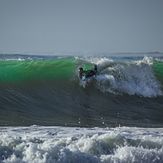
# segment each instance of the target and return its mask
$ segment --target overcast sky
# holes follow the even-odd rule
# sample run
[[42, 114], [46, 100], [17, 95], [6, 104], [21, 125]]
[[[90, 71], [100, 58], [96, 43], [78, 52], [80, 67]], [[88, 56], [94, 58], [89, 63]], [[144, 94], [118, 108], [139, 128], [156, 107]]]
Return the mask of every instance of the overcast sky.
[[159, 51], [163, 51], [163, 0], [43, 0], [0, 0], [0, 53], [39, 53], [54, 54], [60, 52], [64, 53], [71, 52], [136, 52]]

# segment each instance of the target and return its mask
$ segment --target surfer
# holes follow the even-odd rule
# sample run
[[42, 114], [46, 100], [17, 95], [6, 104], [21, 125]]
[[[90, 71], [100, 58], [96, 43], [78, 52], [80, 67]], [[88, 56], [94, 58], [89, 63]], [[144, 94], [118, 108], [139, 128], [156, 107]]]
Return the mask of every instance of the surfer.
[[79, 78], [82, 79], [82, 77], [89, 78], [95, 76], [97, 73], [97, 65], [94, 65], [94, 69], [92, 70], [84, 70], [81, 66], [79, 69]]

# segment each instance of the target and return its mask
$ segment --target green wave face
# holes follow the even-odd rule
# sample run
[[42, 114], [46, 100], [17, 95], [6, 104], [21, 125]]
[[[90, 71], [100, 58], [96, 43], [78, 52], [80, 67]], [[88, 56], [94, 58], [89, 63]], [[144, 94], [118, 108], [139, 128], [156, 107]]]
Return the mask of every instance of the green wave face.
[[156, 76], [158, 80], [162, 83], [163, 83], [163, 62], [161, 61], [155, 61], [153, 65], [153, 69]]
[[69, 78], [74, 74], [75, 66], [75, 59], [73, 58], [65, 58], [63, 59], [41, 60], [31, 60], [33, 61], [27, 60], [22, 61], [16, 60], [1, 60], [0, 63], [0, 82], [15, 82], [28, 81], [47, 80], [65, 79]]

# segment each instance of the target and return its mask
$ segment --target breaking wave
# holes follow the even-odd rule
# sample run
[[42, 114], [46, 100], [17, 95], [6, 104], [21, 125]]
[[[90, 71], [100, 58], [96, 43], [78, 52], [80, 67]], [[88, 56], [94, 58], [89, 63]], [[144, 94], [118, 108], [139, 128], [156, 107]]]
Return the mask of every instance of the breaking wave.
[[[97, 57], [82, 58], [76, 57], [59, 57], [47, 59], [45, 58], [35, 58], [30, 57], [26, 58], [4, 58], [0, 60], [0, 85], [3, 83], [24, 83], [36, 81], [36, 82], [45, 81], [64, 80], [66, 85], [66, 82], [73, 82], [78, 80], [78, 76], [77, 72], [79, 66], [83, 66], [86, 69], [91, 69], [93, 64], [97, 64], [98, 68], [98, 73], [95, 78], [94, 82], [97, 88], [103, 92], [107, 92], [117, 94], [125, 94], [142, 96], [147, 97], [154, 97], [162, 95], [161, 86], [161, 82], [163, 77], [163, 64], [161, 61], [153, 62], [153, 59], [149, 57], [144, 57], [143, 59], [139, 60], [122, 61], [110, 59], [111, 58], [101, 57], [97, 58]], [[160, 82], [157, 76], [161, 77]], [[89, 80], [86, 84], [87, 84], [93, 80]], [[160, 65], [162, 66], [161, 68], [160, 70]]]
[[143, 59], [138, 61], [122, 62], [115, 62], [109, 59], [105, 58], [100, 59], [97, 61], [91, 61], [99, 66], [99, 73], [96, 77], [98, 88], [104, 92], [108, 92], [117, 94], [125, 93], [131, 95], [137, 95], [147, 97], [151, 97], [155, 96], [162, 95], [161, 87], [160, 83], [156, 77], [152, 68], [153, 62], [152, 58], [144, 57]]
[[[162, 111], [163, 105], [162, 100], [163, 62], [157, 58], [143, 57], [145, 58], [132, 58], [90, 57], [72, 57], [22, 56], [11, 56], [0, 57], [0, 125], [16, 125], [20, 126], [37, 124], [38, 125], [50, 125], [73, 126], [92, 127], [97, 126], [101, 127], [116, 126], [120, 125], [147, 127], [162, 126], [163, 122], [162, 115], [163, 117]], [[82, 66], [84, 69], [91, 70], [95, 63], [97, 65], [98, 71], [96, 76], [83, 82], [78, 77], [78, 68]]]

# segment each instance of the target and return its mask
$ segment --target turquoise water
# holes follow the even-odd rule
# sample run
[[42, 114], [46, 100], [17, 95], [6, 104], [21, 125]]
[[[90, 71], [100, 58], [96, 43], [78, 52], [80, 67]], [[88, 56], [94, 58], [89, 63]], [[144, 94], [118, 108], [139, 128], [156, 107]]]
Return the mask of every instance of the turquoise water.
[[70, 58], [66, 59], [54, 59], [48, 60], [50, 59], [44, 60], [1, 60], [0, 63], [0, 82], [18, 82], [25, 81], [40, 80], [44, 80], [63, 79], [69, 78], [73, 75], [75, 68], [75, 61], [73, 58]]

